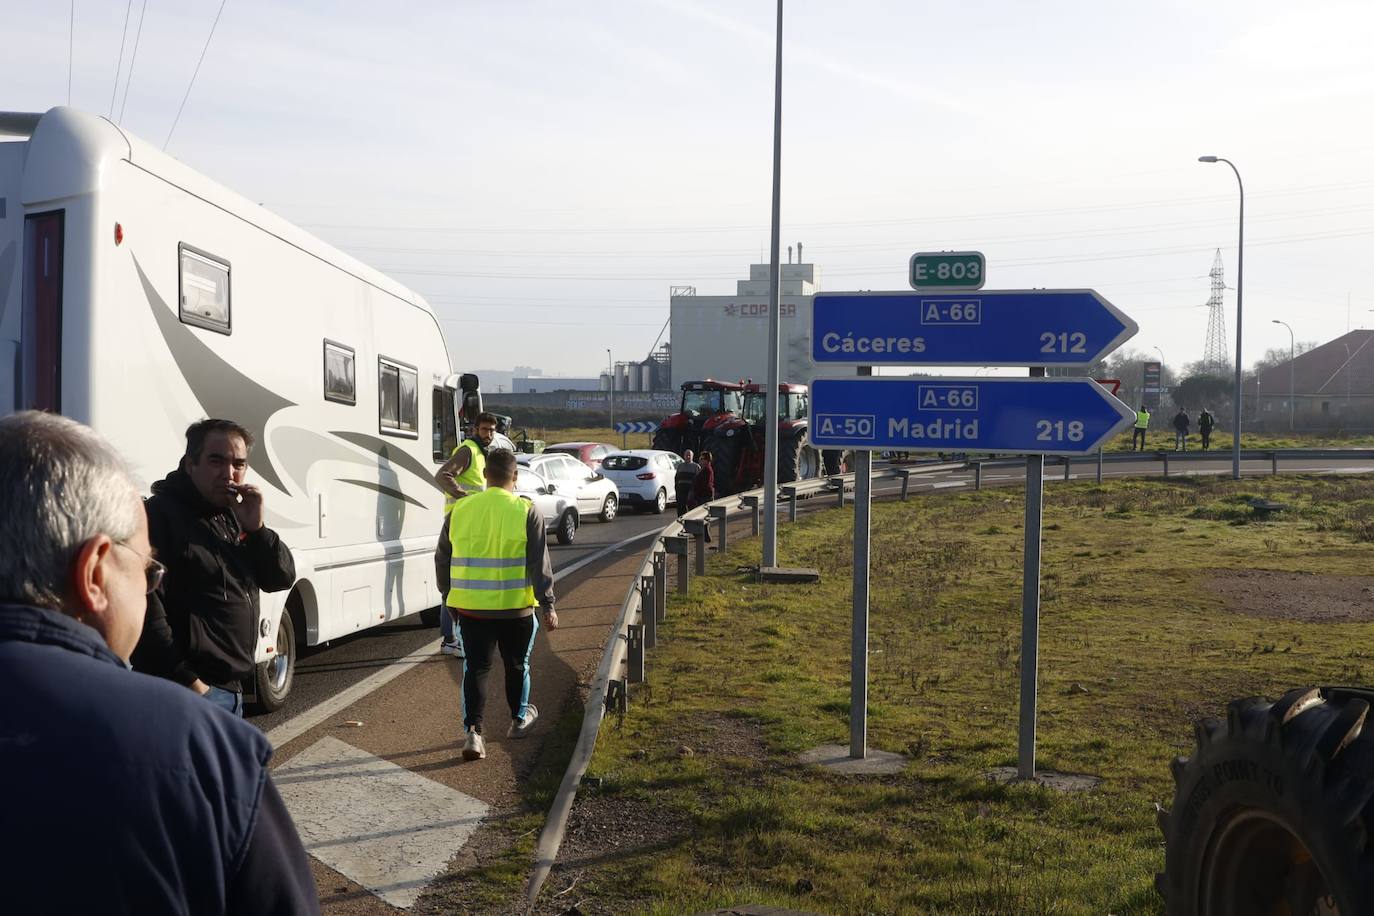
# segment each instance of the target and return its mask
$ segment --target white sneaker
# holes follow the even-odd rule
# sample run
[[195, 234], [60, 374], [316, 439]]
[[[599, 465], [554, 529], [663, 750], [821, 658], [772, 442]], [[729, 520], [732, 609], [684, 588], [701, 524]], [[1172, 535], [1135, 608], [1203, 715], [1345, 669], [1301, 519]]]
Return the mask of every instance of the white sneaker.
[[456, 639], [442, 641], [441, 646], [441, 650], [442, 654], [454, 656], [458, 658], [463, 658], [462, 648]]
[[470, 761], [482, 759], [486, 756], [484, 740], [481, 734], [473, 730], [469, 729], [466, 734], [466, 738], [462, 750], [462, 756], [464, 760]]
[[528, 735], [539, 714], [537, 707], [532, 704], [527, 704], [525, 716], [521, 719], [513, 719], [507, 733], [507, 737], [518, 739]]

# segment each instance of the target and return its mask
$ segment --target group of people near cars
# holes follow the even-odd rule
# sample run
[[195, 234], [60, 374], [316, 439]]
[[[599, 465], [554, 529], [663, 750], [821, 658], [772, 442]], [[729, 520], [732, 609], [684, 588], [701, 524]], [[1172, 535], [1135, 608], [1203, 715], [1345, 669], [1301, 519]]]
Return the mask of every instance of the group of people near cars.
[[531, 687], [530, 664], [540, 619], [551, 631], [558, 627], [552, 572], [543, 517], [534, 505], [514, 494], [518, 470], [516, 455], [508, 449], [490, 447], [498, 425], [495, 415], [483, 412], [476, 419], [472, 435], [459, 444], [434, 478], [446, 496], [444, 522], [436, 549], [436, 577], [443, 600], [440, 613], [443, 652], [463, 661], [462, 714], [464, 733], [463, 758], [471, 762], [486, 757], [484, 726], [487, 681], [495, 653], [499, 651], [504, 667], [506, 700], [511, 715], [506, 737], [519, 739], [528, 735], [540, 712], [529, 700]]

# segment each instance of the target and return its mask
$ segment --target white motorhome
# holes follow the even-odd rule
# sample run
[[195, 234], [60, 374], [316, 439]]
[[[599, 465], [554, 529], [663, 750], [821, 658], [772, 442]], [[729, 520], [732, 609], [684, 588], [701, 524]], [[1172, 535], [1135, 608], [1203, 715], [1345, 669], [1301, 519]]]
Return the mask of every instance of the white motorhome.
[[277, 709], [290, 691], [297, 650], [437, 605], [432, 554], [444, 500], [431, 475], [456, 444], [455, 381], [443, 336], [431, 309], [418, 295], [135, 138], [105, 119], [60, 106], [42, 114], [0, 114], [0, 130], [19, 139], [0, 143], [0, 411], [45, 408], [94, 426], [126, 456], [146, 487], [178, 464], [187, 425], [206, 416], [233, 418], [256, 434], [249, 474], [264, 491], [269, 523], [293, 552], [299, 579], [291, 591], [262, 596], [256, 691], [263, 706]]

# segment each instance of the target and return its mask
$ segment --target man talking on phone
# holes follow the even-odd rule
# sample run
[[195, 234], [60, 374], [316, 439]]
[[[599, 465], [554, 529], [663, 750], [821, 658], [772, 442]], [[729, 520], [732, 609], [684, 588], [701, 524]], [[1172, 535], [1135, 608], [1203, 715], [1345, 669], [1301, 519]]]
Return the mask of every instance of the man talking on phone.
[[254, 437], [243, 426], [226, 419], [204, 419], [186, 430], [186, 451], [179, 467], [152, 486], [153, 495], [146, 501], [150, 541], [158, 560], [168, 568], [161, 586], [150, 594], [142, 638], [131, 660], [135, 669], [181, 682], [233, 714], [243, 716], [242, 681], [253, 672], [259, 614], [259, 590], [271, 592], [289, 589], [295, 580], [294, 562], [284, 543], [263, 521], [263, 492], [244, 481]]

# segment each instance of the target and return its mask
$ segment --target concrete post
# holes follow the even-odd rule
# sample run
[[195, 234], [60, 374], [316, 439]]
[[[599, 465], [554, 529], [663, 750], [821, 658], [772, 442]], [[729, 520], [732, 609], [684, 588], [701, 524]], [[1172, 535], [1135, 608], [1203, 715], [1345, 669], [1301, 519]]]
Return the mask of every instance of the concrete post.
[[728, 548], [728, 506], [711, 506], [708, 510], [709, 514], [718, 521], [718, 552], [722, 554], [726, 553]]
[[645, 677], [644, 628], [642, 624], [628, 624], [627, 629], [627, 677], [630, 683], [644, 683]]
[[686, 594], [689, 588], [689, 562], [690, 538], [684, 535], [664, 538], [664, 543], [667, 553], [678, 557], [677, 572], [677, 593]]
[[643, 623], [644, 631], [644, 644], [646, 649], [653, 649], [656, 645], [657, 623], [655, 585], [655, 575], [641, 575], [640, 588], [640, 617]]
[[667, 591], [666, 578], [666, 553], [656, 552], [653, 559], [654, 573], [654, 596], [653, 615], [656, 620], [656, 624], [664, 622], [666, 618], [666, 595]]

